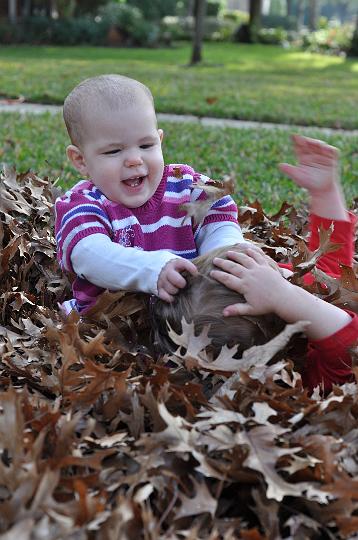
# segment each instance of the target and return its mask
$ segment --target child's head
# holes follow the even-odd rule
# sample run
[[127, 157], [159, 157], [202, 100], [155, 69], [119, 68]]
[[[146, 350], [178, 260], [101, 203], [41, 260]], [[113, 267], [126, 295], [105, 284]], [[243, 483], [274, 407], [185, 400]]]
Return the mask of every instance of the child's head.
[[67, 155], [76, 169], [83, 175], [88, 177], [102, 192], [107, 198], [130, 208], [137, 208], [149, 200], [155, 192], [162, 178], [164, 165], [161, 144], [163, 134], [162, 130], [158, 130], [152, 95], [149, 89], [138, 81], [118, 75], [103, 75], [85, 80], [73, 89], [64, 102], [63, 115], [72, 144], [67, 147]]
[[[245, 301], [243, 296], [229, 289], [209, 276], [211, 271], [215, 268], [212, 262], [215, 257], [226, 258], [227, 250], [245, 251], [247, 244], [235, 244], [237, 245], [219, 248], [193, 260], [199, 271], [199, 275], [195, 276], [189, 275], [185, 277], [188, 285], [175, 296], [175, 300], [169, 304], [156, 298], [150, 305], [151, 315], [151, 322], [155, 336], [154, 340], [160, 352], [170, 352], [177, 349], [168, 336], [168, 324], [176, 333], [181, 333], [181, 324], [183, 317], [188, 322], [193, 322], [197, 336], [206, 325], [210, 327], [209, 333], [214, 351], [218, 352], [222, 346], [226, 345], [230, 346], [237, 345], [239, 353], [254, 345], [262, 344], [268, 341], [284, 327], [285, 323], [274, 314], [258, 316], [240, 316], [224, 317], [222, 313], [224, 308], [229, 305]], [[275, 262], [269, 259], [272, 266], [279, 271]]]

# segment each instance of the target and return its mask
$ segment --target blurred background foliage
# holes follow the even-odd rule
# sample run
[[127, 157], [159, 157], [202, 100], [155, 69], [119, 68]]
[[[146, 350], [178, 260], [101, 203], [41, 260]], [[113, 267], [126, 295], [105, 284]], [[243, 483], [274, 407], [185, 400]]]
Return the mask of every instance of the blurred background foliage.
[[195, 23], [195, 11], [200, 1], [206, 3], [203, 26], [203, 40], [251, 42], [302, 48], [309, 51], [343, 55], [358, 55], [358, 4], [357, 0], [205, 0], [88, 0], [4, 0], [0, 9], [0, 44], [30, 43], [35, 44], [72, 45], [82, 44], [120, 46], [144, 46], [148, 47], [171, 46], [178, 40], [191, 40]]

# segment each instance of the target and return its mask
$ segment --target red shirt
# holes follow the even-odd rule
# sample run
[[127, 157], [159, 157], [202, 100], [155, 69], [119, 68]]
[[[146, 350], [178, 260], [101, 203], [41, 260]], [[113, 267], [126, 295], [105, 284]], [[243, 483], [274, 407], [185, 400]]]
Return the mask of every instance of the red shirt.
[[[358, 341], [358, 314], [345, 310], [352, 318], [351, 322], [334, 334], [321, 340], [310, 340], [307, 356], [307, 362], [302, 377], [303, 383], [311, 392], [317, 385], [321, 385], [325, 393], [331, 389], [333, 384], [341, 384], [354, 380], [351, 368], [352, 362], [350, 351]], [[311, 216], [310, 225], [311, 234], [308, 248], [313, 251], [319, 247], [319, 237], [318, 230], [320, 225], [327, 229], [334, 223], [334, 228], [330, 242], [343, 244], [339, 250], [323, 255], [317, 263], [318, 268], [333, 277], [340, 277], [341, 273], [339, 263], [352, 267], [354, 248], [354, 230], [357, 219], [354, 214], [349, 213], [349, 221], [334, 221], [314, 215]], [[314, 278], [311, 274], [306, 274], [304, 283], [311, 284]], [[280, 263], [280, 267], [292, 269], [292, 265]]]
[[352, 362], [351, 355], [349, 351], [358, 340], [358, 314], [348, 311], [352, 318], [351, 322], [334, 334], [321, 340], [310, 341], [307, 357], [307, 362], [302, 377], [303, 383], [311, 392], [317, 385], [321, 384], [325, 392], [331, 390], [333, 384], [342, 384], [354, 380], [351, 368]]

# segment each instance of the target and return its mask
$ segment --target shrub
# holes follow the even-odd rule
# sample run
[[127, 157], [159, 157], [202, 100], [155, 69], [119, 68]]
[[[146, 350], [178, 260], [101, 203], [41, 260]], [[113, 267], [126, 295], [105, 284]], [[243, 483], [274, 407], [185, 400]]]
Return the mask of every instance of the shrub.
[[107, 28], [103, 22], [90, 17], [81, 17], [73, 19], [52, 19], [42, 16], [36, 16], [27, 18], [13, 26], [6, 23], [0, 24], [0, 43], [7, 44], [18, 44], [22, 43], [67, 45], [88, 44], [97, 45], [104, 44]]
[[251, 32], [251, 30], [248, 23], [244, 23], [240, 25], [239, 25], [235, 31], [233, 35], [233, 39], [235, 42], [244, 43], [251, 43], [253, 42]]
[[286, 30], [295, 30], [297, 22], [296, 17], [292, 16], [285, 16], [269, 14], [267, 15], [263, 15], [261, 19], [262, 27], [267, 28], [282, 28]]
[[236, 23], [232, 21], [227, 19], [219, 18], [217, 21], [217, 29], [212, 31], [208, 39], [215, 41], [232, 41], [234, 33], [236, 29]]
[[[210, 41], [227, 41], [232, 40], [236, 27], [236, 23], [230, 19], [219, 17], [206, 16], [204, 26], [204, 39]], [[194, 26], [194, 18], [191, 16], [181, 17], [175, 16], [163, 17], [161, 24], [162, 33], [169, 33], [171, 40], [191, 40]]]
[[242, 24], [248, 23], [249, 18], [249, 14], [246, 12], [238, 10], [223, 10], [221, 13], [221, 17], [225, 20], [230, 20], [234, 22], [238, 26]]
[[207, 6], [206, 15], [209, 17], [217, 17], [223, 7], [223, 3], [222, 0], [208, 0], [207, 2]]
[[353, 36], [354, 28], [352, 24], [346, 24], [342, 25], [336, 25], [321, 29], [314, 32], [301, 34], [301, 44], [303, 48], [308, 50], [311, 52], [315, 52], [335, 54], [347, 53], [351, 46]]
[[230, 41], [234, 40], [234, 35], [237, 29], [238, 25], [248, 22], [249, 14], [238, 10], [225, 10], [221, 9], [219, 17], [207, 17], [206, 24], [206, 32], [205, 37], [210, 40], [217, 41]]
[[161, 29], [158, 24], [154, 24], [143, 19], [137, 22], [135, 26], [132, 28], [132, 32], [131, 36], [133, 45], [151, 47], [157, 45], [161, 40]]
[[152, 46], [157, 42], [159, 35], [159, 26], [152, 22], [145, 20], [140, 10], [136, 7], [126, 4], [111, 2], [99, 9], [99, 19], [109, 28], [113, 31], [117, 31], [121, 44], [126, 45]]
[[51, 26], [51, 43], [61, 45], [70, 45], [85, 44], [97, 45], [104, 44], [107, 31], [107, 26], [101, 21], [97, 21], [93, 18], [89, 17], [81, 17], [81, 18], [62, 20], [54, 20]]
[[[84, 44], [95, 45], [118, 44], [128, 46], [134, 45], [139, 46], [154, 46], [160, 38], [160, 26], [145, 20], [139, 9], [129, 5], [112, 3], [102, 7], [97, 17], [87, 16], [65, 19], [53, 19], [42, 16], [31, 17], [24, 20], [15, 25], [0, 22], [0, 44], [15, 44], [28, 43], [38, 45], [46, 44], [63, 45], [73, 45]], [[109, 36], [113, 36], [113, 32], [121, 38], [109, 43]]]
[[279, 45], [283, 45], [288, 42], [288, 32], [284, 29], [279, 27], [277, 28], [262, 28], [258, 31], [257, 36], [257, 41], [262, 44]]
[[108, 26], [116, 26], [131, 33], [133, 29], [138, 22], [143, 20], [143, 16], [140, 10], [136, 7], [126, 4], [111, 2], [99, 8], [98, 12], [100, 19], [106, 22]]
[[190, 39], [193, 27], [193, 17], [175, 16], [167, 16], [162, 19], [161, 23], [162, 33], [165, 33], [169, 35], [171, 40], [183, 40]]
[[166, 16], [175, 15], [176, 11], [176, 0], [149, 0], [125, 0], [128, 5], [137, 7], [141, 12], [145, 20], [159, 21], [161, 19]]

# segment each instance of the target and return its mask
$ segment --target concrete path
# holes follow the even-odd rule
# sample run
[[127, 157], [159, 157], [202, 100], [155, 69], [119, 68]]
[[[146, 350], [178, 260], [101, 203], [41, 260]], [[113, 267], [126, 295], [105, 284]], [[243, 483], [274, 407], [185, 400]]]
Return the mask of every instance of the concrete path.
[[[209, 126], [222, 128], [226, 127], [242, 129], [258, 128], [263, 129], [276, 129], [294, 131], [297, 129], [302, 130], [312, 129], [324, 135], [339, 134], [347, 136], [358, 136], [358, 130], [348, 130], [308, 126], [291, 125], [229, 119], [206, 117], [199, 117], [192, 115], [181, 115], [162, 113], [157, 113], [158, 121], [196, 123], [203, 126]], [[61, 106], [14, 102], [7, 100], [0, 100], [0, 112], [17, 112], [21, 114], [42, 114], [48, 112], [55, 114], [61, 111]]]

